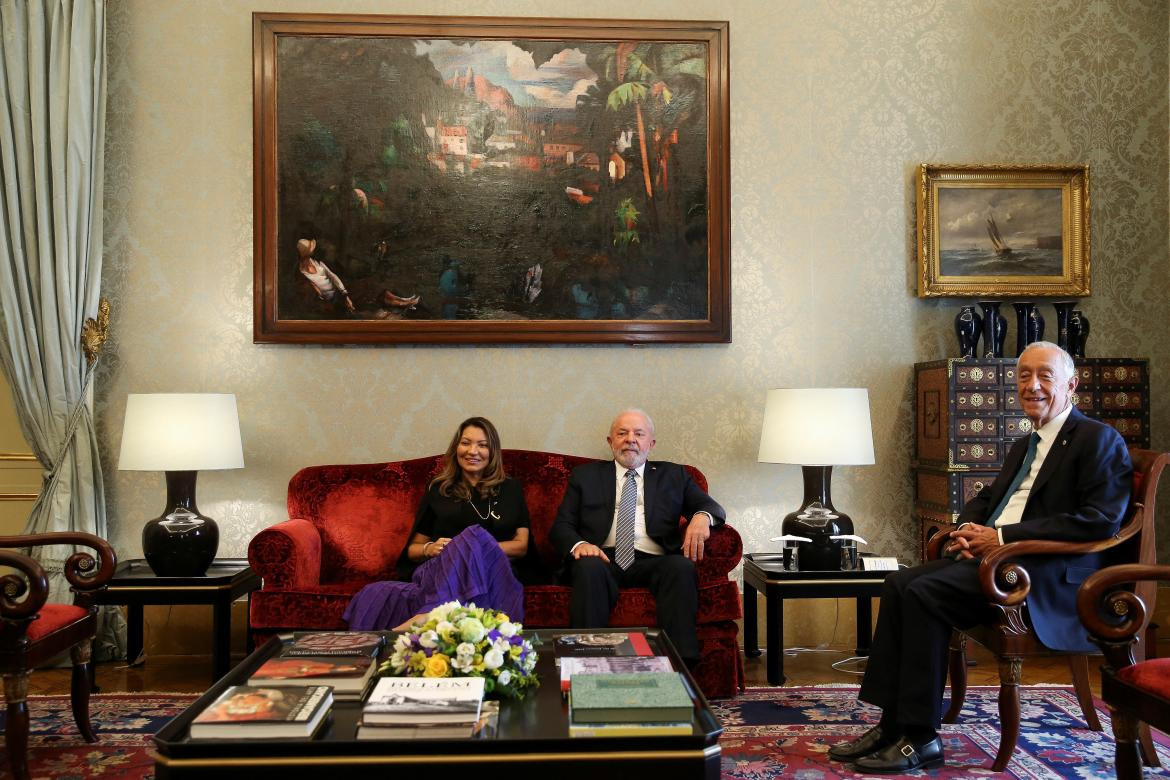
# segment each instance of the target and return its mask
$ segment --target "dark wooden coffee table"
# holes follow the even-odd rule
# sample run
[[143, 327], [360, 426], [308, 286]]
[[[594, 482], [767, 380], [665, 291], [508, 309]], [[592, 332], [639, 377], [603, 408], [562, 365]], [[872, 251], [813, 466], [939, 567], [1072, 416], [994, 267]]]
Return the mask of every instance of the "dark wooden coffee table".
[[330, 777], [332, 772], [344, 772], [346, 778], [404, 776], [411, 771], [457, 777], [462, 770], [486, 777], [596, 780], [600, 777], [661, 777], [715, 780], [720, 776], [720, 749], [718, 741], [723, 729], [666, 636], [656, 628], [619, 629], [645, 632], [656, 652], [670, 657], [689, 685], [696, 706], [691, 735], [641, 737], [569, 738], [567, 702], [560, 695], [551, 639], [555, 634], [584, 632], [541, 630], [525, 632], [541, 639], [537, 669], [543, 684], [523, 702], [503, 702], [496, 728], [486, 737], [450, 740], [359, 740], [355, 738], [361, 702], [334, 702], [331, 718], [313, 740], [189, 740], [188, 729], [190, 721], [230, 685], [243, 683], [260, 664], [278, 651], [282, 641], [276, 636], [260, 647], [155, 736], [157, 780], [198, 777], [237, 778], [312, 776]]

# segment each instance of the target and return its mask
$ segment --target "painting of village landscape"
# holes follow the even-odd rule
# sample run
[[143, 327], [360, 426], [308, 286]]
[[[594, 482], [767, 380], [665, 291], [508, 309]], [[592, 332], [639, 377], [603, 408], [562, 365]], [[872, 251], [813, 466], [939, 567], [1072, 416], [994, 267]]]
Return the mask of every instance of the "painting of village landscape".
[[946, 276], [1013, 275], [1042, 276], [1059, 276], [1063, 269], [1062, 214], [1062, 193], [1060, 188], [1033, 189], [1001, 188], [951, 188], [941, 188], [938, 195], [940, 271]]
[[258, 177], [267, 229], [258, 229], [259, 278], [257, 339], [334, 342], [621, 341], [725, 341], [730, 339], [728, 283], [723, 125], [713, 113], [712, 82], [726, 91], [725, 52], [713, 51], [708, 31], [662, 39], [662, 32], [608, 39], [591, 25], [559, 24], [555, 38], [518, 20], [510, 35], [476, 35], [479, 19], [452, 23], [449, 36], [411, 35], [412, 17], [359, 17], [357, 27], [288, 26], [289, 16], [272, 14], [269, 42], [260, 51], [258, 110], [271, 122], [257, 133], [273, 175]]
[[918, 166], [916, 189], [918, 292], [919, 297], [967, 296], [988, 298], [1058, 296], [1082, 296], [1090, 294], [1090, 173], [1088, 165], [1022, 164], [970, 164], [960, 165], [924, 163]]

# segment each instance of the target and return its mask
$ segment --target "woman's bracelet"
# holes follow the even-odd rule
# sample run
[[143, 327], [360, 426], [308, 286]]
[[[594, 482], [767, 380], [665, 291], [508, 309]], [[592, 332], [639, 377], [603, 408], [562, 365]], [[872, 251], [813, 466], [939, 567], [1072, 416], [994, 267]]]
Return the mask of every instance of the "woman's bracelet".
[[425, 555], [427, 549], [430, 545], [434, 544], [434, 540], [427, 542], [423, 544], [422, 549], [423, 554]]

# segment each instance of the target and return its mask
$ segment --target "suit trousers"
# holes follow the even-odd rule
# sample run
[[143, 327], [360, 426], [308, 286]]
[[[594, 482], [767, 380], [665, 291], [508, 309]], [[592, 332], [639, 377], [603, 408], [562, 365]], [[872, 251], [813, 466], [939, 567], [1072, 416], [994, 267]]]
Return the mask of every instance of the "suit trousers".
[[878, 617], [865, 673], [859, 693], [859, 700], [883, 708], [883, 722], [937, 728], [941, 722], [943, 693], [946, 680], [949, 639], [954, 628], [966, 628], [985, 621], [992, 614], [978, 581], [978, 558], [957, 561], [947, 558], [891, 573], [884, 581]]
[[584, 557], [571, 561], [570, 572], [572, 587], [570, 610], [571, 626], [577, 628], [602, 628], [608, 626], [610, 614], [618, 599], [620, 587], [648, 587], [656, 600], [657, 623], [669, 636], [684, 661], [693, 662], [699, 659], [699, 647], [696, 630], [698, 604], [697, 577], [693, 562], [681, 554], [652, 555], [639, 552], [633, 563], [625, 570], [598, 557]]

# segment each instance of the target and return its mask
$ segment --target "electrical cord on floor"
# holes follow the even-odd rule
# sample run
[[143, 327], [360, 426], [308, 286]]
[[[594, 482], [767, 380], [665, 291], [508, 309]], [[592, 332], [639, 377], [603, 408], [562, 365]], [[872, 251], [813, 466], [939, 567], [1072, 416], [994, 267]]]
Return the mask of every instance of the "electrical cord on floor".
[[839, 624], [840, 614], [840, 599], [834, 599], [835, 609], [834, 627], [829, 640], [811, 648], [803, 647], [784, 648], [785, 655], [795, 655], [799, 653], [830, 652], [844, 652], [830, 648], [835, 638]]
[[[853, 656], [838, 661], [831, 664], [832, 669], [845, 673], [861, 676], [865, 674], [865, 663], [869, 658], [866, 656]], [[860, 668], [843, 668], [843, 665], [861, 662]]]

